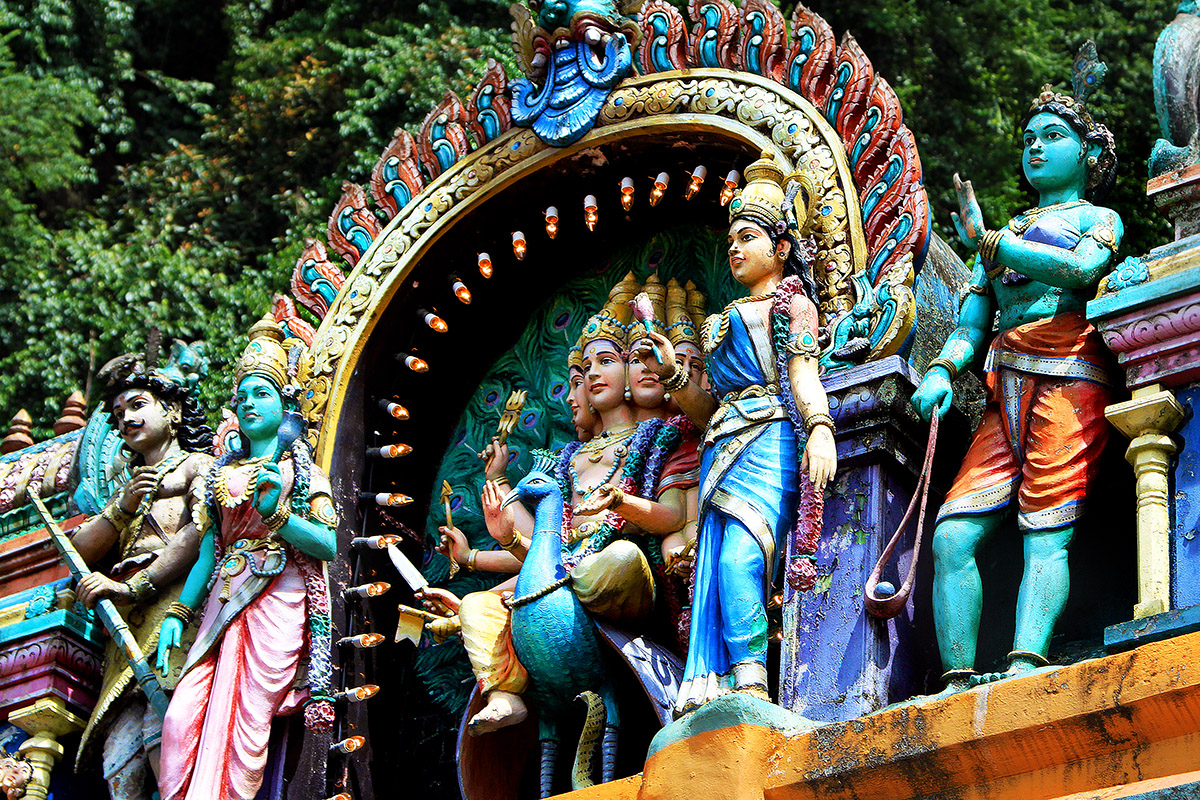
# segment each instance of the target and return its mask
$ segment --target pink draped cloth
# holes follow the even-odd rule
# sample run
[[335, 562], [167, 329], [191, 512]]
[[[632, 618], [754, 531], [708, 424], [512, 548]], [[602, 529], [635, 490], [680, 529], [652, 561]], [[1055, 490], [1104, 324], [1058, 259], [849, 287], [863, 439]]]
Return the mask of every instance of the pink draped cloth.
[[[159, 783], [162, 800], [254, 800], [263, 779], [272, 717], [295, 710], [297, 697], [290, 695], [306, 641], [307, 604], [304, 579], [290, 556], [284, 570], [219, 631], [214, 630], [223, 605], [219, 598], [223, 581], [219, 576], [208, 597], [203, 618], [189, 662], [200, 655], [194, 651], [219, 636], [211, 650], [185, 673], [174, 691], [164, 723]], [[230, 509], [222, 509], [219, 536], [228, 555], [237, 539], [262, 539], [270, 533], [249, 501]], [[231, 496], [244, 492], [247, 475], [234, 472], [228, 479]], [[250, 576], [248, 568], [231, 580], [230, 593], [233, 597]], [[290, 491], [292, 473], [287, 459], [282, 464], [285, 503]], [[257, 552], [250, 554], [261, 567], [264, 554]]]

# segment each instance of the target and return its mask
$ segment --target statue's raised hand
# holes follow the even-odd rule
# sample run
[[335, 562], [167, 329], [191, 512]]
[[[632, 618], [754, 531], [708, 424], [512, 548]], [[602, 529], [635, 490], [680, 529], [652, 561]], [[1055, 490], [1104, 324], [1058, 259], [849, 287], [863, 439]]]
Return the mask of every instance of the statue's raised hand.
[[157, 468], [153, 466], [141, 466], [134, 469], [131, 477], [122, 488], [119, 503], [121, 509], [130, 514], [134, 513], [145, 496], [155, 490], [157, 481]]
[[935, 412], [940, 420], [950, 408], [953, 397], [951, 382], [948, 375], [942, 367], [934, 367], [927, 372], [917, 390], [912, 397], [911, 401], [921, 419], [929, 421]]
[[435, 547], [435, 551], [445, 555], [457, 564], [464, 565], [468, 560], [470, 549], [466, 536], [456, 527], [442, 526], [438, 529], [441, 535], [439, 544]]
[[[676, 360], [674, 348], [669, 339], [657, 332], [649, 331], [632, 347], [630, 356], [639, 359], [645, 367], [661, 379], [671, 376], [676, 368]], [[656, 354], [655, 350], [662, 356], [661, 361]]]
[[265, 520], [277, 511], [282, 494], [282, 474], [278, 465], [267, 461], [260, 468], [254, 498], [254, 507]]
[[503, 504], [506, 494], [495, 481], [488, 481], [484, 486], [481, 497], [485, 523], [490, 536], [498, 542], [505, 543], [511, 542], [515, 533], [515, 516], [513, 508], [504, 508]]
[[960, 211], [952, 214], [952, 219], [961, 242], [972, 250], [976, 250], [985, 230], [982, 212], [976, 199], [973, 187], [970, 181], [962, 181], [956, 172], [954, 180], [959, 203]]
[[506, 443], [500, 441], [498, 436], [494, 436], [491, 441], [478, 456], [485, 461], [484, 471], [486, 480], [491, 481], [498, 480], [504, 477], [509, 461], [509, 449]]

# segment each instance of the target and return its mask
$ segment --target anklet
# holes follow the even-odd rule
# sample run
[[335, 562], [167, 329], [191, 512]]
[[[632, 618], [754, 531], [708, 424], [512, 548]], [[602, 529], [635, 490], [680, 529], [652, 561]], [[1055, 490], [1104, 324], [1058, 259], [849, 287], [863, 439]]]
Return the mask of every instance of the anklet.
[[1007, 659], [1010, 663], [1015, 658], [1022, 658], [1034, 662], [1038, 667], [1043, 667], [1051, 665], [1046, 657], [1038, 653], [1032, 651], [1014, 650], [1008, 654]]

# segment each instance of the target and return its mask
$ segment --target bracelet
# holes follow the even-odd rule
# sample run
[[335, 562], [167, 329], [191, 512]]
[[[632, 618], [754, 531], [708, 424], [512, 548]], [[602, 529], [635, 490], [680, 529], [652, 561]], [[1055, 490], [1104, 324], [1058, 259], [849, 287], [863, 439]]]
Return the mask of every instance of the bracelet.
[[278, 532], [287, 522], [291, 514], [291, 510], [289, 504], [281, 502], [275, 511], [271, 515], [264, 519], [265, 526], [272, 532]]
[[809, 414], [804, 421], [806, 432], [809, 436], [815, 428], [820, 425], [824, 425], [828, 427], [831, 433], [835, 433], [836, 431], [834, 420], [830, 414], [822, 412]]
[[465, 566], [468, 572], [476, 572], [477, 570], [476, 561], [479, 551], [478, 549], [472, 548], [469, 552], [467, 562]]
[[129, 525], [134, 515], [124, 511], [120, 506], [118, 501], [114, 501], [106, 506], [101, 513], [101, 517], [108, 521], [116, 530], [123, 531]]
[[681, 363], [677, 361], [673, 373], [661, 382], [665, 390], [669, 392], [676, 392], [681, 390], [689, 384], [690, 380], [690, 376]]
[[194, 610], [181, 602], [176, 601], [171, 603], [165, 613], [165, 617], [170, 617], [178, 619], [182, 622], [185, 628], [190, 624], [194, 614]]
[[493, 478], [493, 482], [499, 485], [504, 486], [509, 486], [511, 481], [505, 476], [503, 475], [494, 479]]
[[525, 544], [523, 536], [521, 535], [519, 531], [514, 531], [514, 535], [508, 543], [500, 543], [500, 546], [505, 550], [511, 552], [519, 546]]
[[959, 371], [958, 367], [949, 359], [940, 356], [931, 360], [927, 368], [927, 372], [935, 367], [941, 367], [946, 370], [952, 382], [957, 378]]
[[152, 601], [158, 592], [157, 588], [153, 585], [148, 576], [146, 570], [142, 570], [130, 578], [125, 584], [134, 596], [134, 601], [140, 605], [145, 605]]
[[980, 255], [989, 261], [995, 262], [998, 253], [998, 249], [1005, 230], [1006, 229], [989, 230], [984, 233], [977, 248]]

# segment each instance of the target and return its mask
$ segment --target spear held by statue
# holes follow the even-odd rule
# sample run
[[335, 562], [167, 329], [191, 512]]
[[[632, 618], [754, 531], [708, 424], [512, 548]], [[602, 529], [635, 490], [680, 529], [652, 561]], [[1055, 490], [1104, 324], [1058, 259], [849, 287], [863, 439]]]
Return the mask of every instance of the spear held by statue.
[[[129, 664], [138, 683], [158, 716], [164, 719], [167, 708], [168, 699], [152, 668], [114, 603], [108, 599], [101, 599], [96, 604], [95, 615], [100, 620], [111, 637], [117, 643]], [[28, 494], [51, 536], [52, 541], [62, 556], [73, 578], [78, 582], [91, 572], [67, 535], [55, 521], [36, 491], [31, 487]]]

